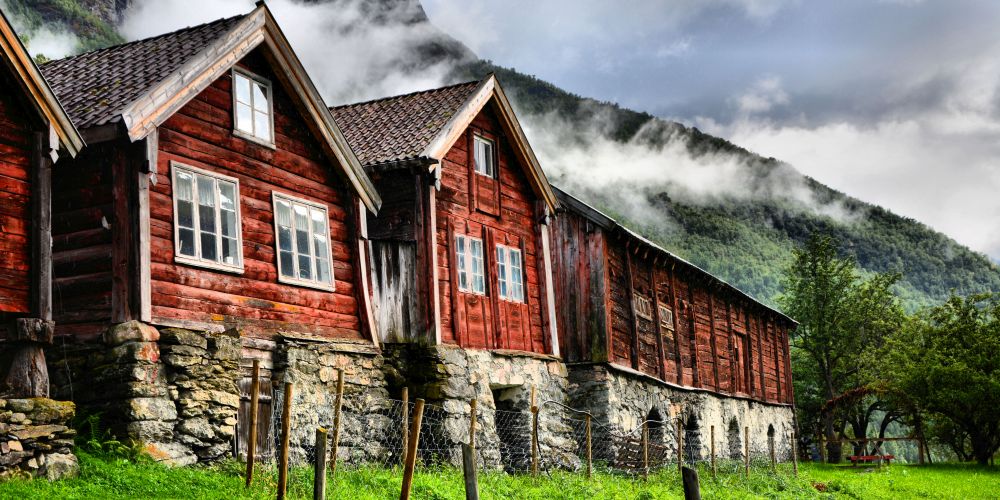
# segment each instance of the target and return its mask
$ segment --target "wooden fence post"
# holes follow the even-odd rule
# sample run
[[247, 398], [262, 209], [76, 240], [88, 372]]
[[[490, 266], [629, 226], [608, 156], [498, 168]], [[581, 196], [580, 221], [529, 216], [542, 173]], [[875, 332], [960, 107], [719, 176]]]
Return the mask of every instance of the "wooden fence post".
[[531, 452], [531, 460], [532, 474], [537, 476], [539, 463], [538, 462], [539, 447], [538, 436], [538, 408], [536, 404], [536, 393], [535, 386], [532, 386], [531, 391], [531, 398], [530, 398], [532, 418]]
[[248, 437], [246, 472], [245, 484], [248, 489], [251, 485], [254, 471], [256, 446], [258, 427], [257, 422], [259, 399], [259, 360], [254, 359], [252, 370], [251, 398], [249, 414]]
[[284, 388], [284, 396], [281, 427], [281, 448], [279, 462], [279, 470], [277, 500], [284, 500], [287, 488], [290, 435], [290, 418], [293, 388], [292, 383], [286, 382]]
[[590, 479], [592, 475], [592, 434], [591, 425], [592, 417], [588, 414], [585, 419], [586, 423], [586, 448], [587, 470], [587, 478]]
[[643, 475], [644, 479], [648, 478], [649, 468], [648, 441], [648, 421], [644, 421], [642, 429], [642, 449], [643, 471]]
[[682, 481], [685, 500], [700, 500], [700, 486], [698, 478], [698, 473], [696, 469], [687, 467], [682, 467]]
[[403, 386], [402, 391], [402, 409], [401, 434], [402, 438], [401, 453], [401, 461], [405, 464], [407, 451], [408, 439], [409, 413], [409, 405], [408, 388]]
[[793, 473], [794, 477], [798, 477], [797, 452], [797, 436], [794, 430], [791, 433], [791, 449], [793, 468]]
[[712, 475], [714, 479], [717, 475], [716, 452], [715, 429], [714, 425], [710, 426], [711, 450], [711, 465]]
[[476, 432], [477, 412], [477, 399], [472, 399], [470, 402], [470, 429], [469, 444], [474, 453], [475, 450], [475, 436]]
[[400, 498], [402, 500], [409, 500], [415, 466], [417, 452], [419, 444], [420, 431], [425, 403], [423, 399], [418, 398], [415, 403], [414, 414], [409, 434], [410, 438], [407, 447], [406, 458]]
[[330, 462], [330, 466], [331, 472], [335, 474], [336, 470], [339, 447], [339, 442], [341, 427], [342, 410], [344, 394], [345, 378], [345, 372], [343, 368], [338, 368], [337, 398], [335, 406], [333, 435]]
[[677, 454], [678, 462], [678, 472], [682, 471], [683, 463], [683, 425], [682, 421], [680, 417], [678, 417], [676, 427]]
[[324, 500], [326, 488], [327, 454], [327, 430], [323, 428], [317, 428], [315, 439], [314, 487], [313, 496], [314, 500]]
[[749, 428], [747, 425], [744, 430], [745, 440], [745, 459], [744, 457], [745, 465], [745, 473], [747, 477], [749, 477], [750, 467], [750, 441]]
[[470, 445], [462, 444], [463, 462], [463, 472], [466, 496], [466, 500], [479, 500], [477, 473], [475, 461], [475, 449]]

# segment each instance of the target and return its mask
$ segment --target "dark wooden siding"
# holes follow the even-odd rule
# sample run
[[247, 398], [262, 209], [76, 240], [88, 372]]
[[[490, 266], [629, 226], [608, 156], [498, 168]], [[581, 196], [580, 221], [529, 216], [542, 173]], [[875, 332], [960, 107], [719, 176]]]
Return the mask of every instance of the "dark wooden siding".
[[29, 253], [31, 224], [30, 209], [31, 188], [30, 181], [32, 141], [32, 127], [29, 115], [16, 97], [20, 92], [5, 75], [0, 75], [0, 135], [0, 320], [9, 315], [22, 314], [30, 311], [29, 291], [30, 261]]
[[565, 212], [554, 218], [551, 250], [556, 302], [556, 310], [561, 356], [567, 362], [592, 361], [604, 361], [608, 360], [607, 343], [608, 318], [605, 303], [607, 280], [604, 232], [585, 219], [571, 212]]
[[[356, 228], [354, 223], [356, 199], [324, 154], [292, 102], [259, 54], [254, 53], [240, 64], [271, 80], [274, 87], [274, 125], [276, 149], [269, 148], [233, 135], [231, 76], [228, 72], [159, 127], [158, 183], [150, 189], [152, 306], [153, 322], [168, 323], [179, 321], [237, 324], [250, 335], [267, 336], [280, 329], [343, 338], [362, 338], [359, 305], [355, 292], [355, 267], [358, 258]], [[174, 263], [171, 160], [240, 179], [244, 272], [240, 275]], [[330, 292], [278, 283], [273, 223], [272, 190], [320, 203], [328, 208], [336, 292]]]
[[[469, 129], [456, 142], [442, 162], [442, 187], [436, 198], [438, 276], [440, 291], [442, 342], [471, 347], [512, 349], [544, 353], [548, 350], [543, 332], [538, 252], [540, 248], [536, 228], [538, 221], [535, 196], [522, 167], [517, 161], [491, 107], [487, 106], [473, 121]], [[487, 297], [477, 297], [457, 290], [452, 282], [453, 234], [466, 234], [483, 239], [487, 270]], [[523, 248], [525, 303], [520, 305], [498, 300], [494, 243]], [[473, 132], [482, 133], [496, 141], [498, 174], [496, 180], [478, 179], [469, 171], [473, 160], [470, 151]], [[498, 206], [492, 198], [498, 190]], [[454, 294], [459, 300], [453, 303]]]

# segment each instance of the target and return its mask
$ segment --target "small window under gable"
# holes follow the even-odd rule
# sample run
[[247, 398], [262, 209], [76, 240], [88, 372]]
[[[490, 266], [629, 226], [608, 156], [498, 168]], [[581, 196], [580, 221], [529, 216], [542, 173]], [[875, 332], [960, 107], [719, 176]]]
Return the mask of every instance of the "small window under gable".
[[495, 147], [494, 142], [479, 135], [474, 135], [474, 153], [475, 169], [476, 173], [492, 178], [496, 178], [495, 157]]
[[263, 78], [238, 69], [233, 69], [233, 94], [235, 134], [270, 146], [274, 145], [273, 122], [272, 88], [270, 82]]
[[241, 228], [238, 179], [206, 171], [175, 162], [171, 164], [175, 221], [174, 228], [175, 260], [183, 263], [229, 271], [243, 272]]
[[272, 192], [274, 208], [275, 232], [278, 255], [278, 276], [280, 282], [328, 290], [334, 290], [328, 210], [325, 206], [276, 192]]

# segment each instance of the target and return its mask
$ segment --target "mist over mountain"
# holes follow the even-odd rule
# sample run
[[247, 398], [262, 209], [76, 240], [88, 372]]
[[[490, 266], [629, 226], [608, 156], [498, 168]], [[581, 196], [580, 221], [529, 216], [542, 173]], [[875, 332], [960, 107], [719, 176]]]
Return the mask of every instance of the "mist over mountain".
[[[417, 0], [363, 2], [355, 0], [274, 0], [268, 2], [328, 102], [333, 105], [463, 81], [496, 73], [512, 100], [532, 144], [552, 182], [592, 204], [670, 250], [771, 304], [781, 289], [780, 276], [791, 259], [791, 250], [815, 232], [832, 234], [843, 244], [842, 252], [855, 256], [862, 268], [870, 272], [898, 271], [904, 276], [897, 290], [909, 307], [941, 301], [953, 290], [961, 294], [1000, 290], [1000, 270], [995, 262], [921, 223], [841, 193], [799, 173], [792, 165], [759, 155], [695, 128], [567, 92], [538, 78], [478, 57], [461, 42], [434, 27]], [[195, 10], [190, 0], [0, 0], [1, 5], [31, 44], [43, 44], [51, 50], [31, 49], [51, 58], [208, 21], [194, 16], [217, 17], [251, 10], [252, 2], [225, 0]], [[844, 152], [844, 162], [851, 162], [850, 152]]]

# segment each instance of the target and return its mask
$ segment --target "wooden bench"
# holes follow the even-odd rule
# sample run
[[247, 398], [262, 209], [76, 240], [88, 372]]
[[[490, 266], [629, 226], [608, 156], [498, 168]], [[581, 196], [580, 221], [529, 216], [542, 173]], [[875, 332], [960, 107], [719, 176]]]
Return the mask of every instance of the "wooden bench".
[[891, 460], [895, 458], [894, 455], [887, 454], [885, 455], [852, 455], [848, 457], [852, 464], [856, 466], [859, 463], [880, 463], [883, 461], [892, 463]]

